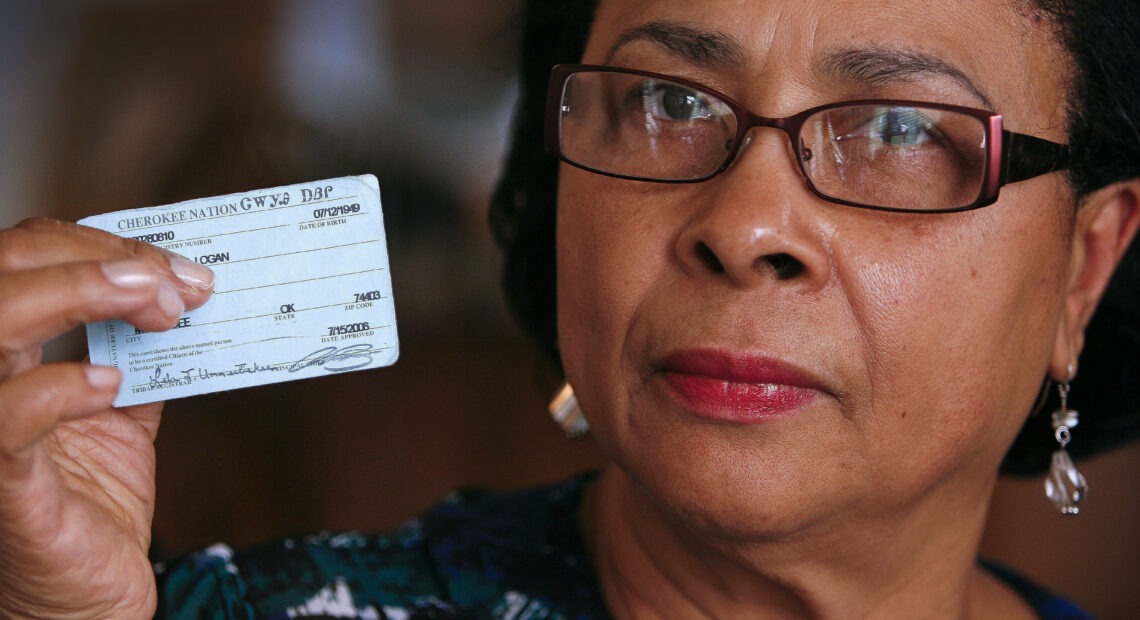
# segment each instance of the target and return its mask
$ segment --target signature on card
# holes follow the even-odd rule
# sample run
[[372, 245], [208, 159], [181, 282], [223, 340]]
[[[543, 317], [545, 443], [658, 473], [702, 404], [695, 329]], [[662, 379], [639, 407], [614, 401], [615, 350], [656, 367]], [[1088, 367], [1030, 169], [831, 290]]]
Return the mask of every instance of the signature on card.
[[294, 373], [315, 366], [321, 367], [325, 370], [333, 373], [350, 371], [366, 367], [373, 362], [373, 354], [383, 351], [366, 342], [340, 348], [332, 346], [317, 350], [290, 364], [275, 364], [267, 365], [256, 362], [234, 364], [231, 368], [221, 369], [211, 369], [199, 367], [185, 369], [172, 374], [162, 368], [156, 368], [149, 380], [148, 389], [152, 390], [193, 384], [194, 382], [246, 374], [253, 374], [267, 372], [285, 372]]
[[340, 372], [349, 371], [365, 367], [372, 363], [372, 354], [380, 350], [367, 343], [360, 343], [338, 349], [334, 346], [326, 347], [310, 354], [288, 367], [289, 372], [295, 372], [311, 366], [320, 366], [331, 372]]

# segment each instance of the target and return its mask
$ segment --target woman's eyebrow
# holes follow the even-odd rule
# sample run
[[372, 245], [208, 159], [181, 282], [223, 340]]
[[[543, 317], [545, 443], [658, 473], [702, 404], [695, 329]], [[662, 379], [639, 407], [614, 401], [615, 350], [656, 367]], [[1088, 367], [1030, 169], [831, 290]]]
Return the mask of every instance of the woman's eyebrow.
[[848, 81], [876, 85], [912, 81], [926, 77], [947, 77], [958, 83], [979, 99], [987, 109], [994, 110], [993, 103], [965, 73], [955, 66], [935, 56], [915, 51], [881, 47], [872, 48], [848, 49], [829, 53], [820, 64], [825, 73]]
[[695, 63], [705, 65], [742, 65], [746, 56], [741, 44], [725, 34], [699, 30], [690, 26], [662, 20], [647, 23], [624, 31], [606, 54], [606, 63], [610, 61], [621, 47], [637, 40], [647, 40], [658, 44], [679, 56]]
[[[952, 79], [970, 92], [988, 109], [994, 110], [993, 102], [963, 71], [948, 62], [929, 54], [910, 50], [886, 47], [846, 49], [827, 54], [820, 64], [824, 73], [851, 82], [875, 85], [912, 81], [926, 77], [942, 77]], [[679, 57], [701, 65], [720, 65], [739, 66], [744, 64], [747, 55], [742, 45], [728, 34], [707, 31], [672, 21], [656, 20], [625, 30], [608, 51], [604, 61], [608, 64], [622, 47], [636, 41], [649, 41], [660, 45]]]

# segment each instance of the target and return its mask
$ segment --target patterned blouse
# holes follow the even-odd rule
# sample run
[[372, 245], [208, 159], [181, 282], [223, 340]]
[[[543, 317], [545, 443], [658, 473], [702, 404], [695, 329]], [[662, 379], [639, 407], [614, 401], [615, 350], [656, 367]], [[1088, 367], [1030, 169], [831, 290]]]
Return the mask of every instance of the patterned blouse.
[[[289, 538], [240, 552], [219, 544], [189, 556], [169, 568], [158, 567], [160, 603], [157, 617], [237, 619], [335, 618], [362, 619], [496, 618], [517, 620], [592, 619], [609, 617], [580, 532], [578, 513], [582, 491], [594, 476], [583, 475], [557, 485], [505, 494], [476, 491], [457, 492], [421, 516], [388, 534], [326, 533], [300, 538]], [[1043, 619], [1069, 620], [1090, 618], [1072, 604], [1049, 593], [1007, 569], [986, 562], [985, 566], [1022, 595]]]

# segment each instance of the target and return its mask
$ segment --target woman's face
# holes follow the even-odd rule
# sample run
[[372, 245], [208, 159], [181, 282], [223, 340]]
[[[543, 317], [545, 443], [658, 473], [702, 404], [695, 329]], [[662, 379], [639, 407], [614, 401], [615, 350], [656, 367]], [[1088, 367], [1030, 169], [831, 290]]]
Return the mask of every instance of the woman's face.
[[[557, 244], [560, 348], [568, 376], [598, 440], [625, 473], [675, 516], [742, 536], [797, 531], [833, 519], [912, 508], [935, 513], [968, 505], [982, 511], [997, 465], [1030, 410], [1044, 377], [1074, 360], [1076, 344], [1057, 342], [1072, 254], [1073, 206], [1061, 173], [1007, 186], [994, 206], [957, 214], [885, 213], [830, 204], [808, 193], [785, 134], [761, 127], [728, 172], [702, 184], [668, 185], [610, 179], [563, 164], [558, 201]], [[1006, 129], [1064, 142], [1064, 91], [1060, 69], [1068, 62], [1052, 40], [1048, 22], [1024, 6], [991, 0], [602, 0], [582, 62], [625, 66], [684, 77], [720, 90], [766, 117], [786, 116], [823, 103], [864, 98], [924, 100], [993, 110], [1005, 116]], [[856, 58], [846, 70], [835, 70], [834, 58]], [[1073, 360], [1060, 360], [1055, 348], [1073, 353]]]

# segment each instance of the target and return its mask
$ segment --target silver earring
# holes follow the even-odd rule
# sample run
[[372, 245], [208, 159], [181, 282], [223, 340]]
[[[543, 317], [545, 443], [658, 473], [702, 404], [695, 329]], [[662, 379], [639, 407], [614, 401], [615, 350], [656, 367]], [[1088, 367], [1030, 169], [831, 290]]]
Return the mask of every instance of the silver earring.
[[589, 425], [580, 408], [572, 388], [568, 382], [564, 382], [550, 403], [548, 408], [551, 415], [554, 420], [570, 438], [582, 438], [589, 430]]
[[1087, 480], [1078, 470], [1066, 450], [1071, 438], [1070, 430], [1079, 424], [1079, 413], [1075, 410], [1069, 409], [1067, 401], [1072, 373], [1071, 371], [1069, 379], [1058, 385], [1061, 407], [1052, 413], [1052, 426], [1054, 430], [1054, 436], [1060, 447], [1053, 453], [1048, 475], [1045, 480], [1045, 491], [1050, 502], [1063, 514], [1078, 514], [1080, 503], [1088, 492]]

